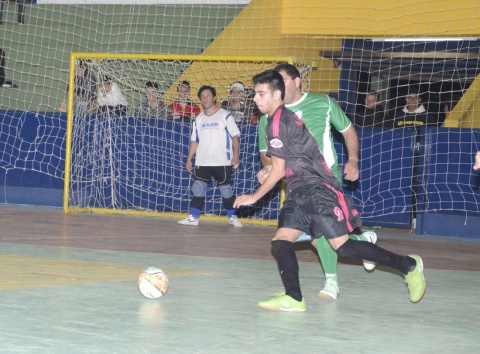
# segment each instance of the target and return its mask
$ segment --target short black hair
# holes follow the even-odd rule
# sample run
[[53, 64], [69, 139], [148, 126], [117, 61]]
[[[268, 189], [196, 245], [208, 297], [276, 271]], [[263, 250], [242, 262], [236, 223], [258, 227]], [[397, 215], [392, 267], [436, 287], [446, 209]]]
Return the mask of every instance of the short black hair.
[[285, 84], [282, 75], [278, 71], [274, 70], [268, 70], [256, 75], [252, 79], [254, 85], [261, 84], [267, 84], [272, 91], [273, 92], [277, 90], [281, 90], [281, 99], [283, 100], [285, 96]]
[[301, 78], [300, 72], [299, 71], [294, 65], [287, 63], [283, 63], [278, 65], [273, 69], [278, 72], [283, 71], [285, 71], [286, 74], [293, 79], [300, 78]]
[[407, 95], [410, 94], [416, 94], [420, 96], [420, 90], [418, 86], [414, 85], [408, 88]]
[[112, 78], [109, 76], [105, 75], [104, 77], [103, 75], [103, 79], [102, 82], [105, 83], [110, 83], [112, 82]]
[[214, 87], [207, 85], [203, 85], [199, 90], [197, 95], [198, 95], [199, 100], [201, 98], [201, 94], [203, 91], [208, 90], [212, 93], [213, 97], [216, 97], [216, 89]]
[[157, 83], [156, 82], [148, 81], [147, 83], [146, 81], [145, 88], [152, 87], [158, 90], [158, 88], [159, 88]]
[[188, 87], [190, 90], [191, 86], [190, 82], [186, 80], [182, 80], [178, 85], [177, 87], [177, 91], [179, 91], [179, 88], [182, 86]]

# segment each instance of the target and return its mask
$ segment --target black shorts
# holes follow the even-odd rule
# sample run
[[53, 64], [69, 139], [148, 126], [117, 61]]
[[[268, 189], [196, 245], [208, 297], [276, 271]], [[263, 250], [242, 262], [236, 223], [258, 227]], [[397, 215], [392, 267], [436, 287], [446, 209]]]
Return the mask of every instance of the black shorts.
[[231, 166], [195, 166], [194, 171], [194, 176], [195, 180], [200, 180], [208, 184], [210, 183], [212, 177], [214, 178], [218, 185], [229, 185], [231, 182], [232, 168], [234, 167], [230, 165]]
[[328, 238], [334, 238], [348, 234], [355, 228], [361, 226], [361, 219], [358, 212], [355, 208], [351, 199], [324, 182], [313, 185], [307, 185], [296, 188], [292, 191], [284, 203], [280, 212], [278, 226], [280, 228], [290, 228], [302, 231], [316, 238], [324, 235]]

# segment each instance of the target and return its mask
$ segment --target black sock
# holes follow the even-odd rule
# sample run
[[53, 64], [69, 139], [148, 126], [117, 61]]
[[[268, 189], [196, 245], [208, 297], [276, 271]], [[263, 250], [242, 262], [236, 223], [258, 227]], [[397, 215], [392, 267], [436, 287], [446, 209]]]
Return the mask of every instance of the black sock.
[[287, 295], [288, 295], [297, 301], [302, 301], [302, 295], [299, 280], [299, 268], [293, 242], [281, 240], [271, 241], [273, 253], [275, 254], [280, 273], [285, 289]]
[[357, 241], [349, 239], [341, 246], [337, 250], [337, 254], [340, 256], [362, 259], [378, 263], [395, 269], [406, 275], [406, 274], [414, 269], [416, 263], [413, 258], [406, 256], [401, 256], [386, 250], [372, 243], [364, 241]]

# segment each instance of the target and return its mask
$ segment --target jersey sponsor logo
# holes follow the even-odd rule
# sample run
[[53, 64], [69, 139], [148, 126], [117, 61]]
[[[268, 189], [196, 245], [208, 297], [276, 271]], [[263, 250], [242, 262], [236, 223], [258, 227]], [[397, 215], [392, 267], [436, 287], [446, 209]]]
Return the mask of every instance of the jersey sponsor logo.
[[205, 129], [218, 128], [219, 124], [220, 123], [202, 123], [201, 128], [201, 129]]
[[270, 146], [275, 148], [279, 148], [283, 147], [283, 144], [281, 140], [277, 138], [275, 138], [270, 141]]
[[338, 219], [338, 221], [342, 221], [344, 219], [344, 215], [342, 210], [338, 207], [335, 207], [334, 210], [334, 212]]

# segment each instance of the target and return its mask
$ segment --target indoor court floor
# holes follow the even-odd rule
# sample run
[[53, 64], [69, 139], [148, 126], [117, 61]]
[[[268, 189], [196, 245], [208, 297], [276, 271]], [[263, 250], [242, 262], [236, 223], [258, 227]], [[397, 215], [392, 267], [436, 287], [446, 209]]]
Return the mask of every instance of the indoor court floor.
[[[334, 302], [316, 297], [325, 279], [315, 251], [307, 244], [298, 245], [301, 285], [308, 306], [305, 313], [271, 312], [257, 307], [256, 303], [284, 290], [270, 248], [274, 227], [250, 226], [234, 228], [225, 223], [202, 222], [198, 227], [178, 225], [175, 219], [93, 214], [64, 214], [61, 209], [53, 208], [1, 206], [0, 213], [2, 224], [0, 235], [0, 314], [0, 353], [308, 353], [480, 353], [480, 240], [434, 236], [419, 236], [400, 229], [376, 229], [380, 246], [403, 254], [418, 253], [423, 257], [428, 289], [422, 301], [416, 304], [410, 303], [407, 288], [400, 274], [380, 267], [371, 273], [365, 271], [360, 263], [341, 259], [339, 265], [340, 297]], [[143, 297], [137, 289], [137, 276], [144, 269], [152, 266], [162, 268], [169, 276], [170, 288], [164, 297], [154, 300]]]

